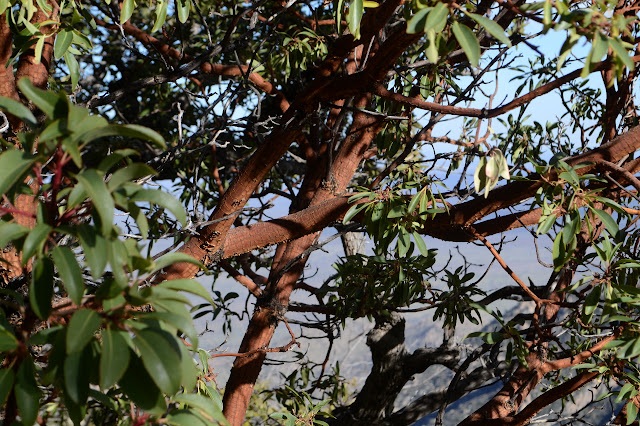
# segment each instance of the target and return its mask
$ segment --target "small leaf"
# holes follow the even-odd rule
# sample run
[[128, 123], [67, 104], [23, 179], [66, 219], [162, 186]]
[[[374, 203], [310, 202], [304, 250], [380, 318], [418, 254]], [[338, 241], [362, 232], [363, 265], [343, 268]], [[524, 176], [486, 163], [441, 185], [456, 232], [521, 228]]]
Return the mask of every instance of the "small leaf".
[[164, 281], [155, 287], [170, 289], [174, 290], [187, 292], [201, 297], [208, 301], [209, 303], [214, 304], [213, 300], [205, 288], [198, 281], [191, 279], [181, 279], [177, 280]]
[[153, 414], [162, 415], [166, 409], [166, 405], [165, 398], [147, 372], [138, 356], [131, 356], [129, 366], [124, 375], [118, 384], [126, 394], [136, 405], [144, 410]]
[[429, 7], [420, 10], [415, 14], [411, 17], [407, 23], [407, 27], [406, 32], [409, 34], [416, 34], [424, 31], [425, 26], [427, 17], [433, 8]]
[[152, 273], [159, 270], [166, 268], [166, 267], [175, 263], [188, 263], [193, 264], [197, 266], [202, 269], [207, 269], [204, 265], [193, 257], [185, 253], [174, 252], [165, 255], [156, 260], [154, 268], [152, 271]]
[[465, 53], [470, 63], [475, 66], [478, 66], [480, 57], [480, 45], [475, 35], [472, 30], [456, 21], [452, 24], [452, 29], [455, 37]]
[[33, 361], [30, 356], [23, 361], [18, 370], [15, 382], [14, 393], [23, 424], [26, 425], [33, 425], [36, 421], [39, 408], [39, 401], [41, 393], [36, 381], [36, 373]]
[[108, 328], [102, 332], [102, 351], [100, 361], [100, 386], [104, 391], [111, 387], [121, 379], [128, 367], [130, 359], [130, 352], [126, 340], [121, 336], [120, 332]]
[[346, 224], [350, 222], [352, 218], [356, 216], [360, 211], [367, 207], [367, 204], [361, 203], [363, 204], [356, 204], [351, 207], [347, 212], [344, 217], [342, 221], [343, 224]]
[[186, 213], [183, 205], [174, 197], [170, 194], [159, 190], [145, 189], [141, 189], [131, 196], [131, 201], [146, 201], [160, 206], [170, 211], [183, 226], [186, 225]]
[[12, 351], [18, 347], [18, 341], [14, 334], [10, 330], [0, 329], [0, 352], [8, 352]]
[[609, 233], [614, 237], [618, 234], [619, 230], [618, 224], [616, 222], [608, 213], [602, 210], [592, 207], [591, 209], [602, 222], [606, 227]]
[[155, 9], [156, 19], [153, 27], [151, 33], [158, 31], [163, 25], [166, 19], [167, 12], [168, 6], [168, 0], [157, 0], [156, 2]]
[[78, 84], [80, 75], [80, 69], [79, 64], [74, 54], [69, 51], [67, 51], [64, 55], [65, 62], [69, 70], [69, 74], [71, 79], [71, 86], [72, 90], [75, 90]]
[[36, 64], [40, 64], [42, 55], [42, 52], [44, 45], [46, 37], [42, 36], [38, 37], [34, 50], [34, 63]]
[[73, 31], [65, 29], [62, 29], [56, 36], [54, 44], [54, 55], [57, 60], [61, 59], [66, 52], [70, 45], [73, 39]]
[[48, 257], [44, 257], [35, 261], [32, 274], [32, 279], [29, 291], [29, 297], [31, 308], [38, 317], [44, 320], [49, 317], [52, 307], [54, 268], [53, 263]]
[[21, 180], [22, 177], [25, 172], [30, 169], [36, 158], [34, 156], [19, 150], [12, 150], [14, 149], [3, 152], [0, 156], [0, 170], [3, 170], [0, 174], [0, 194], [7, 194], [11, 187]]
[[418, 249], [422, 255], [426, 257], [429, 256], [429, 252], [427, 247], [421, 235], [414, 231], [413, 234], [414, 240]]
[[638, 415], [638, 408], [634, 403], [633, 401], [629, 401], [626, 405], [626, 424], [629, 425], [633, 423], [636, 419]]
[[178, 18], [181, 23], [185, 23], [188, 18], [190, 10], [190, 0], [176, 0], [176, 5], [178, 14]]
[[116, 189], [125, 183], [141, 177], [157, 174], [152, 168], [142, 163], [134, 163], [116, 171], [111, 177], [108, 182], [108, 188], [112, 191]]
[[67, 356], [64, 361], [64, 374], [65, 388], [69, 397], [77, 404], [84, 404], [87, 399], [89, 391], [89, 383], [91, 362], [91, 348], [87, 347], [84, 351], [72, 353]]
[[619, 39], [615, 38], [609, 38], [607, 39], [609, 47], [614, 51], [616, 55], [629, 70], [634, 69], [634, 64], [633, 60], [629, 57], [629, 53], [624, 47]]
[[66, 336], [66, 351], [68, 355], [83, 350], [86, 345], [93, 337], [102, 322], [100, 315], [93, 310], [87, 309], [80, 309], [73, 314], [69, 323]]
[[424, 27], [424, 31], [428, 32], [433, 29], [436, 33], [442, 32], [446, 26], [449, 9], [447, 3], [442, 2], [438, 2], [428, 16]]
[[92, 277], [97, 280], [101, 277], [106, 267], [108, 256], [107, 243], [104, 237], [97, 232], [93, 227], [86, 225], [82, 225], [75, 228], [81, 243], [85, 257], [85, 261], [88, 265], [90, 269]]
[[82, 275], [82, 271], [78, 264], [74, 254], [68, 247], [57, 247], [52, 250], [52, 258], [58, 270], [59, 275], [71, 299], [76, 305], [80, 305], [82, 301], [82, 297], [84, 293], [84, 281]]
[[13, 387], [15, 378], [15, 372], [11, 369], [6, 368], [4, 369], [0, 369], [0, 406], [4, 406], [4, 404], [10, 392]]
[[102, 229], [102, 235], [108, 235], [112, 228], [113, 216], [115, 208], [113, 199], [108, 189], [101, 176], [94, 169], [87, 169], [76, 176], [91, 199], [94, 207], [100, 218]]
[[19, 80], [18, 85], [22, 93], [50, 118], [54, 118], [55, 113], [54, 112], [57, 104], [64, 101], [63, 99], [52, 92], [39, 89], [34, 86], [27, 77], [24, 77]]
[[494, 37], [506, 45], [511, 47], [511, 42], [505, 33], [503, 28], [499, 24], [492, 20], [483, 16], [477, 14], [471, 13], [466, 13], [480, 25], [481, 29], [485, 30]]
[[171, 343], [172, 336], [168, 337], [155, 330], [149, 329], [145, 329], [136, 332], [136, 336], [134, 342], [140, 352], [142, 361], [147, 371], [153, 380], [162, 391], [167, 394], [175, 394], [181, 385], [181, 371], [176, 368], [180, 363], [180, 356], [174, 347], [175, 341]]
[[132, 15], [133, 11], [135, 7], [135, 1], [133, 0], [124, 0], [122, 4], [121, 15], [120, 20], [120, 24], [124, 24], [125, 23], [129, 20]]
[[347, 17], [347, 21], [349, 28], [349, 30], [357, 41], [360, 37], [360, 25], [364, 10], [363, 0], [352, 0], [350, 4]]
[[[32, 128], [36, 127], [38, 123], [35, 117], [31, 111], [24, 105], [16, 100], [5, 97], [0, 97], [0, 109], [1, 109], [13, 115]], [[15, 151], [20, 152], [24, 154], [24, 151]], [[4, 193], [6, 191], [0, 191], [0, 193]]]

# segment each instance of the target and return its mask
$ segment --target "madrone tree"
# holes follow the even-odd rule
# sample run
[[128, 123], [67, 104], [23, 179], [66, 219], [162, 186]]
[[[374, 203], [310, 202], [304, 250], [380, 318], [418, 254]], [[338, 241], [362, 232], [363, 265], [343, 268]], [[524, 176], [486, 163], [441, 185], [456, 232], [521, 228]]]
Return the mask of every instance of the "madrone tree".
[[[93, 421], [97, 424], [242, 424], [266, 357], [285, 357], [305, 327], [313, 327], [332, 341], [349, 318], [369, 317], [373, 327], [368, 339], [374, 365], [360, 392], [340, 407], [331, 371], [331, 344], [324, 359], [303, 359], [307, 380], [294, 380], [276, 393], [289, 409], [264, 422], [406, 425], [437, 411], [436, 425], [452, 424], [446, 406], [472, 393], [484, 400], [461, 424], [526, 424], [540, 414], [550, 422], [571, 422], [600, 413], [594, 422], [633, 423], [640, 407], [640, 319], [638, 199], [640, 131], [634, 93], [640, 56], [638, 2], [627, 0], [344, 1], [112, 0], [0, 0], [0, 97], [2, 144], [0, 159], [0, 248], [0, 396], [3, 424]], [[234, 295], [208, 291], [192, 278], [207, 273], [200, 281], [215, 290], [215, 278], [225, 274], [235, 279], [247, 298], [251, 317], [236, 354], [199, 350], [193, 315], [209, 318], [237, 315], [228, 306]], [[483, 245], [512, 281], [510, 285], [487, 291], [470, 271], [475, 268], [457, 255], [442, 269], [437, 240]], [[322, 246], [324, 232], [343, 235], [346, 255], [337, 261], [335, 275], [324, 284], [305, 279], [305, 264], [311, 253]], [[404, 312], [429, 309], [444, 326], [444, 339], [410, 352], [404, 342]], [[393, 407], [397, 396], [409, 379], [437, 364], [451, 371], [451, 382], [402, 407]], [[525, 277], [500, 254], [515, 237], [534, 253], [551, 253], [546, 276]], [[221, 399], [208, 366], [209, 356], [236, 357]], [[485, 321], [485, 329], [470, 336], [455, 334], [460, 323]], [[270, 342], [278, 326], [289, 330], [292, 342], [279, 348]], [[374, 243], [372, 252], [354, 249], [353, 234], [364, 233]], [[533, 109], [536, 103], [553, 112], [555, 121], [542, 122]], [[287, 206], [290, 214], [272, 218], [272, 205]], [[510, 315], [499, 311], [505, 300], [519, 302]], [[594, 397], [570, 399], [583, 387]]]

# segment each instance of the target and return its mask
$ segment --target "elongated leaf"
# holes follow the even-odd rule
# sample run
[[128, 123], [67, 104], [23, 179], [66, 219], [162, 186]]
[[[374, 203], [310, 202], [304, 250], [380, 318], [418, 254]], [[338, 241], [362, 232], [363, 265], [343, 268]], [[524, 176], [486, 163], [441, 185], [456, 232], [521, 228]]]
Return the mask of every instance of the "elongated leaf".
[[173, 397], [172, 400], [177, 403], [186, 405], [198, 409], [202, 414], [206, 416], [208, 421], [212, 423], [215, 421], [222, 421], [224, 418], [220, 409], [211, 399], [203, 395], [193, 394], [181, 394]]
[[52, 308], [54, 269], [53, 263], [47, 256], [37, 260], [34, 264], [29, 292], [29, 297], [31, 308], [39, 318], [44, 319], [48, 318]]
[[446, 25], [449, 12], [448, 4], [439, 1], [427, 17], [423, 32], [428, 32], [432, 30], [437, 33], [443, 31]]
[[594, 212], [606, 227], [609, 233], [614, 236], [619, 232], [619, 228], [617, 222], [606, 212], [602, 210], [595, 208], [590, 209]]
[[16, 378], [14, 392], [22, 420], [22, 424], [27, 425], [33, 425], [36, 420], [39, 408], [39, 401], [41, 394], [35, 378], [36, 374], [35, 368], [31, 357], [27, 357], [20, 366]]
[[427, 247], [421, 235], [414, 231], [413, 233], [414, 241], [418, 249], [423, 256], [429, 256], [429, 252]]
[[12, 351], [18, 347], [18, 341], [14, 334], [10, 331], [5, 329], [0, 329], [0, 352], [7, 352]]
[[498, 24], [494, 21], [481, 15], [476, 14], [472, 13], [467, 14], [478, 23], [481, 27], [498, 40], [508, 46], [511, 46], [511, 42], [505, 33], [503, 28]]
[[362, 210], [367, 207], [367, 204], [357, 204], [355, 205], [354, 205], [348, 210], [343, 219], [343, 224], [346, 224]]
[[156, 172], [150, 167], [145, 164], [141, 163], [134, 163], [116, 171], [111, 177], [108, 182], [108, 188], [113, 191], [120, 186], [125, 183], [141, 177], [152, 175], [156, 175]]
[[79, 81], [80, 75], [80, 67], [75, 55], [71, 51], [67, 51], [64, 55], [65, 62], [69, 71], [70, 78], [71, 80], [71, 84], [72, 90], [75, 90]]
[[4, 404], [10, 392], [13, 387], [15, 378], [15, 374], [13, 370], [9, 369], [0, 369], [0, 406], [4, 406]]
[[82, 351], [86, 345], [93, 337], [101, 323], [101, 318], [98, 313], [93, 310], [87, 309], [80, 309], [74, 313], [69, 323], [66, 338], [66, 352], [69, 354]]
[[0, 109], [1, 109], [13, 115], [32, 128], [35, 128], [38, 124], [36, 119], [32, 112], [24, 105], [16, 100], [5, 97], [0, 97]]
[[188, 18], [190, 10], [190, 1], [188, 0], [176, 0], [176, 6], [178, 14], [178, 18], [181, 23], [185, 23]]
[[0, 250], [4, 248], [11, 242], [23, 236], [28, 233], [30, 229], [23, 225], [18, 224], [14, 222], [8, 222], [0, 225]]
[[35, 161], [35, 157], [34, 156], [19, 150], [9, 150], [0, 154], [0, 169], [3, 173], [0, 173], [0, 196], [7, 193], [11, 187], [21, 180], [24, 173], [32, 166]]
[[179, 366], [181, 361], [179, 353], [173, 347], [174, 342], [169, 341], [166, 336], [155, 330], [149, 329], [145, 329], [137, 332], [134, 341], [141, 355], [141, 358], [145, 368], [160, 390], [167, 394], [173, 394], [179, 389], [181, 381], [181, 371], [175, 367]]
[[170, 194], [159, 190], [142, 189], [133, 194], [130, 201], [147, 201], [165, 208], [171, 212], [182, 225], [186, 225], [186, 215], [184, 207], [179, 201]]
[[164, 288], [187, 292], [199, 296], [203, 298], [212, 304], [214, 303], [210, 295], [206, 289], [197, 281], [192, 279], [181, 279], [177, 280], [164, 281], [155, 287]]
[[347, 19], [349, 30], [357, 41], [360, 37], [360, 23], [363, 15], [364, 9], [363, 0], [352, 0], [349, 6], [348, 12]]
[[204, 265], [191, 256], [185, 253], [176, 252], [165, 255], [156, 260], [152, 273], [163, 269], [172, 264], [177, 263], [188, 263], [193, 264], [201, 268], [201, 269], [205, 269]]
[[101, 176], [94, 169], [88, 169], [80, 173], [76, 177], [90, 197], [101, 221], [102, 230], [102, 234], [106, 236], [110, 233], [112, 226], [114, 210], [115, 210], [114, 202]]
[[166, 146], [164, 139], [157, 132], [145, 127], [137, 125], [110, 125], [97, 129], [91, 130], [83, 134], [80, 139], [85, 142], [89, 142], [103, 137], [114, 136], [120, 136], [140, 139], [149, 141], [161, 148], [165, 148]]
[[41, 90], [34, 86], [27, 77], [22, 77], [18, 83], [18, 86], [23, 94], [50, 118], [54, 118], [56, 105], [62, 103], [66, 103], [66, 101], [52, 92]]
[[122, 4], [120, 22], [122, 24], [126, 23], [130, 18], [132, 14], [135, 7], [135, 1], [133, 0], [124, 0]]
[[615, 38], [608, 38], [608, 44], [612, 49], [616, 55], [623, 63], [628, 69], [634, 69], [634, 64], [633, 60], [629, 57], [629, 53], [624, 47], [619, 39]]
[[168, 0], [157, 0], [156, 2], [155, 9], [156, 19], [153, 27], [151, 31], [152, 33], [157, 31], [162, 27], [165, 22], [167, 13], [168, 5]]
[[102, 275], [105, 269], [108, 257], [107, 243], [103, 236], [96, 232], [94, 228], [87, 225], [80, 225], [76, 230], [82, 246], [85, 257], [85, 261], [88, 265], [91, 271], [91, 274], [94, 279], [99, 279]]
[[414, 34], [419, 33], [424, 31], [424, 29], [427, 17], [434, 8], [429, 7], [420, 10], [411, 17], [407, 23], [407, 27], [406, 32], [409, 34]]
[[72, 250], [67, 247], [57, 247], [52, 250], [52, 257], [57, 268], [60, 278], [61, 278], [69, 296], [76, 305], [80, 305], [81, 303], [84, 292], [84, 281], [82, 276], [82, 272], [79, 266]]
[[64, 370], [65, 388], [69, 397], [77, 404], [84, 404], [87, 400], [89, 389], [90, 367], [90, 348], [86, 348], [85, 350], [68, 354], [64, 361]]
[[123, 377], [119, 382], [119, 385], [135, 404], [146, 411], [155, 414], [162, 414], [166, 409], [166, 405], [164, 397], [151, 378], [144, 367], [140, 359], [136, 356], [131, 356], [129, 366]]
[[34, 227], [25, 239], [23, 246], [22, 261], [24, 266], [32, 256], [40, 252], [41, 252], [49, 234], [53, 230], [50, 226], [44, 223], [40, 223]]
[[191, 318], [185, 318], [184, 316], [168, 312], [152, 312], [141, 315], [142, 318], [154, 319], [168, 324], [183, 332], [189, 339], [194, 347], [197, 347], [198, 335], [192, 322]]
[[66, 52], [70, 45], [73, 39], [73, 31], [65, 29], [62, 29], [56, 36], [54, 44], [54, 55], [57, 60], [61, 59]]
[[478, 66], [480, 57], [480, 45], [474, 33], [467, 27], [457, 22], [453, 22], [452, 29], [456, 39], [465, 53], [470, 63], [475, 66]]
[[121, 379], [128, 367], [130, 359], [130, 355], [129, 348], [126, 341], [122, 336], [119, 331], [115, 331], [108, 328], [102, 332], [102, 352], [100, 362], [100, 386], [104, 391], [117, 383]]

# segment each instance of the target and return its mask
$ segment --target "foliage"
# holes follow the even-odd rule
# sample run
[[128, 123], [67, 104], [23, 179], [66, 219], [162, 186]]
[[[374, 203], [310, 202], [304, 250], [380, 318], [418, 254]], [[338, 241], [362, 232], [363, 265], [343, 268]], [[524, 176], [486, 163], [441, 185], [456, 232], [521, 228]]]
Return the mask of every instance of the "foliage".
[[[226, 0], [84, 1], [0, 0], [0, 195], [0, 395], [5, 423], [92, 422], [99, 424], [202, 424], [243, 422], [264, 361], [280, 360], [311, 330], [329, 341], [326, 354], [295, 351], [296, 369], [270, 388], [259, 385], [262, 404], [254, 404], [250, 416], [293, 424], [409, 423], [436, 410], [442, 426], [448, 404], [470, 393], [468, 425], [496, 420], [522, 425], [538, 416], [587, 416], [589, 403], [578, 397], [584, 385], [610, 402], [616, 422], [633, 423], [640, 407], [640, 320], [638, 199], [640, 162], [634, 158], [640, 146], [635, 84], [640, 23], [637, 1], [443, 2], [435, 0], [246, 3]], [[339, 363], [330, 371], [332, 346], [349, 323], [363, 318], [376, 322], [368, 338], [373, 366], [362, 388], [385, 392], [362, 392], [351, 398]], [[432, 389], [408, 411], [393, 405], [408, 381], [436, 364], [451, 370], [453, 378], [444, 389]], [[334, 261], [334, 273], [321, 284], [304, 266], [327, 242], [319, 234], [330, 227], [343, 239], [346, 254]], [[443, 333], [442, 341], [409, 351], [400, 314], [425, 311]], [[526, 245], [549, 274], [521, 279], [518, 265], [508, 264], [512, 240]], [[237, 352], [225, 354], [197, 346], [209, 332], [224, 341], [249, 316], [245, 337]], [[236, 356], [222, 400], [214, 384], [211, 358]], [[447, 252], [438, 240], [482, 246], [493, 260], [482, 265], [459, 246]], [[291, 342], [276, 348], [270, 342], [279, 324], [285, 326]], [[493, 265], [501, 267], [510, 284], [486, 282]], [[504, 381], [507, 394], [483, 395], [496, 377]], [[370, 250], [351, 247], [354, 231], [373, 244]], [[241, 291], [220, 285], [227, 275], [242, 285]], [[542, 387], [545, 397], [526, 398]]]

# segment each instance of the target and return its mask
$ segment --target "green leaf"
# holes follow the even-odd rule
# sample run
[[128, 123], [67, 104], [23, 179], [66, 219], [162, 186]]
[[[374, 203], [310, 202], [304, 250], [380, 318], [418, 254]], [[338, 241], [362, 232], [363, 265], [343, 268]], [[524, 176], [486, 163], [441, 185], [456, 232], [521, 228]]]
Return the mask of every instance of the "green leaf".
[[30, 230], [29, 228], [23, 225], [18, 224], [14, 222], [8, 222], [0, 224], [0, 250], [6, 247], [9, 243], [14, 241], [20, 238], [29, 232]]
[[38, 317], [44, 320], [49, 317], [52, 307], [53, 286], [54, 274], [54, 269], [53, 262], [47, 257], [35, 260], [32, 275], [32, 279], [29, 292], [29, 297], [31, 308]]
[[214, 304], [213, 300], [208, 292], [198, 281], [191, 279], [179, 279], [175, 280], [165, 281], [157, 285], [155, 288], [161, 288], [170, 289], [178, 291], [182, 291], [190, 293], [201, 297], [209, 302], [209, 303]]
[[130, 359], [130, 355], [129, 348], [126, 341], [122, 336], [120, 331], [116, 331], [108, 328], [102, 332], [102, 352], [100, 360], [100, 385], [101, 389], [106, 390], [115, 384], [121, 379], [128, 367]]
[[135, 7], [135, 1], [133, 0], [124, 0], [122, 4], [120, 21], [120, 25], [125, 23], [131, 18], [133, 11]]
[[350, 4], [347, 17], [347, 21], [349, 29], [355, 40], [358, 40], [360, 37], [360, 25], [364, 10], [363, 0], [352, 0]]
[[54, 44], [54, 54], [55, 58], [59, 60], [67, 51], [73, 39], [73, 30], [63, 29], [56, 34], [56, 38]]
[[188, 18], [190, 10], [190, 0], [176, 0], [176, 6], [178, 14], [178, 18], [181, 23], [185, 23]]
[[629, 53], [624, 47], [619, 39], [615, 38], [607, 38], [608, 44], [625, 66], [630, 70], [634, 69], [634, 64], [633, 60], [629, 57]]
[[10, 331], [5, 329], [0, 329], [0, 352], [8, 352], [12, 351], [18, 347], [18, 341], [14, 334]]
[[96, 129], [90, 130], [82, 134], [80, 139], [85, 142], [89, 142], [104, 137], [115, 136], [119, 136], [144, 140], [154, 143], [158, 148], [167, 148], [164, 139], [156, 132], [143, 126], [130, 124], [131, 125], [110, 125]]
[[449, 8], [447, 4], [448, 3], [440, 2], [439, 1], [427, 17], [424, 29], [425, 32], [430, 32], [428, 31], [433, 30], [437, 33], [442, 32], [446, 25], [449, 12]]
[[146, 201], [160, 206], [170, 211], [183, 226], [186, 225], [186, 213], [183, 205], [174, 197], [170, 194], [159, 190], [145, 189], [141, 189], [131, 196], [131, 201]]
[[414, 240], [418, 249], [422, 255], [426, 257], [429, 256], [429, 252], [427, 247], [421, 235], [419, 234], [415, 231], [413, 231], [413, 234]]
[[555, 223], [557, 218], [555, 214], [551, 214], [545, 218], [542, 223], [540, 223], [538, 227], [537, 232], [538, 235], [547, 233]]
[[602, 222], [605, 226], [609, 233], [614, 237], [618, 234], [619, 230], [618, 224], [616, 222], [608, 213], [602, 210], [592, 207], [591, 209]]
[[65, 62], [69, 70], [69, 74], [71, 79], [71, 84], [72, 90], [75, 90], [78, 84], [80, 75], [80, 67], [78, 62], [75, 56], [71, 51], [67, 51], [64, 55]]
[[[136, 336], [134, 342], [140, 352], [142, 361], [147, 371], [158, 387], [166, 394], [175, 394], [181, 385], [181, 371], [176, 368], [181, 362], [179, 352], [173, 347], [177, 342], [168, 340], [166, 336], [155, 330], [149, 329], [145, 329], [136, 332]], [[169, 336], [170, 340], [174, 337]]]
[[200, 373], [199, 369], [197, 367], [192, 354], [189, 350], [186, 345], [180, 343], [179, 347], [181, 355], [181, 385], [185, 393], [193, 390], [197, 384]]
[[11, 369], [0, 369], [0, 406], [4, 406], [4, 404], [10, 392], [13, 387], [15, 378], [15, 372]]
[[197, 347], [198, 338], [198, 334], [195, 329], [192, 320], [181, 315], [169, 312], [152, 312], [143, 314], [138, 318], [154, 319], [168, 324], [183, 332], [189, 339], [194, 347]]
[[89, 196], [101, 220], [102, 231], [102, 235], [106, 236], [110, 234], [113, 224], [113, 216], [115, 208], [113, 199], [102, 177], [94, 169], [87, 169], [76, 176]]
[[416, 34], [424, 31], [425, 26], [427, 17], [434, 8], [429, 7], [420, 10], [414, 15], [411, 17], [407, 23], [407, 27], [406, 32], [409, 34]]
[[475, 66], [479, 66], [480, 52], [480, 45], [475, 35], [472, 30], [456, 21], [453, 23], [452, 28], [454, 35], [456, 39], [465, 53], [470, 63]]
[[172, 400], [177, 403], [186, 405], [199, 410], [199, 413], [205, 417], [210, 424], [214, 424], [214, 422], [220, 422], [218, 423], [228, 424], [222, 412], [212, 399], [203, 395], [195, 394], [181, 394], [173, 397]]
[[37, 385], [36, 378], [36, 373], [33, 361], [30, 356], [23, 361], [18, 370], [15, 383], [14, 393], [18, 407], [22, 420], [22, 424], [27, 425], [33, 425], [36, 421], [39, 408], [39, 401], [41, 392]]
[[174, 253], [169, 253], [161, 257], [155, 261], [155, 264], [151, 273], [161, 270], [172, 264], [177, 263], [189, 263], [197, 266], [202, 269], [207, 269], [204, 265], [193, 257], [185, 253], [177, 252], [172, 252]]
[[168, 6], [168, 0], [157, 0], [156, 2], [155, 9], [156, 19], [153, 27], [151, 33], [158, 31], [163, 25], [166, 19], [167, 12]]
[[10, 190], [13, 185], [22, 180], [24, 173], [31, 168], [36, 159], [34, 156], [22, 151], [13, 149], [3, 152], [0, 156], [0, 170], [3, 170], [0, 174], [0, 194], [5, 194]]
[[352, 218], [356, 216], [360, 211], [367, 207], [367, 204], [362, 203], [360, 204], [356, 204], [351, 207], [347, 212], [344, 217], [342, 221], [343, 224], [346, 224], [350, 222]]
[[131, 356], [129, 366], [124, 375], [118, 384], [137, 406], [152, 414], [162, 415], [166, 409], [166, 403], [164, 397], [144, 367], [140, 359], [136, 356]]
[[108, 182], [108, 188], [112, 191], [116, 189], [126, 182], [129, 182], [135, 179], [151, 175], [155, 176], [157, 173], [150, 167], [142, 163], [134, 163], [116, 171], [111, 177]]
[[[24, 105], [16, 100], [5, 97], [0, 97], [0, 109], [1, 109], [13, 115], [32, 128], [35, 128], [38, 124], [37, 120], [31, 111]], [[4, 193], [4, 191], [0, 191], [0, 193]], [[16, 152], [22, 152], [21, 150]]]
[[78, 264], [75, 256], [72, 250], [67, 247], [57, 247], [52, 250], [52, 257], [58, 271], [58, 273], [71, 299], [76, 305], [80, 305], [82, 301], [82, 297], [84, 293], [84, 282], [81, 269]]
[[204, 418], [202, 418], [192, 412], [188, 410], [173, 410], [167, 417], [167, 424], [171, 425], [180, 426], [206, 426], [213, 423], [207, 423]]
[[505, 33], [503, 28], [499, 24], [492, 20], [483, 16], [477, 14], [471, 13], [466, 13], [480, 25], [481, 29], [485, 30], [495, 38], [503, 43], [508, 46], [511, 46], [511, 42]]
[[37, 41], [34, 50], [34, 63], [36, 64], [40, 64], [42, 55], [42, 52], [46, 38], [43, 36], [39, 37], [37, 37]]
[[73, 314], [69, 323], [66, 338], [66, 352], [69, 354], [82, 351], [87, 344], [91, 340], [101, 324], [102, 320], [99, 314], [93, 310], [89, 309], [80, 309]]
[[33, 85], [27, 77], [24, 77], [19, 80], [18, 85], [22, 93], [50, 118], [54, 118], [56, 105], [65, 101], [61, 97], [52, 92], [38, 89]]
[[91, 362], [91, 348], [87, 347], [86, 349], [80, 352], [75, 352], [68, 355], [64, 361], [64, 370], [65, 388], [69, 397], [77, 404], [84, 404], [87, 399], [89, 391], [89, 385]]
[[633, 423], [636, 419], [638, 415], [638, 408], [634, 403], [633, 401], [629, 401], [626, 405], [626, 424], [629, 425]]
[[81, 225], [76, 228], [77, 233], [81, 243], [85, 257], [85, 261], [88, 265], [90, 269], [92, 277], [97, 280], [101, 277], [106, 267], [108, 256], [107, 243], [104, 237], [97, 232], [93, 227], [86, 225]]
[[26, 265], [30, 258], [35, 255], [42, 252], [45, 243], [52, 228], [48, 225], [44, 223], [39, 223], [29, 233], [25, 239], [23, 246], [22, 259], [22, 264]]

